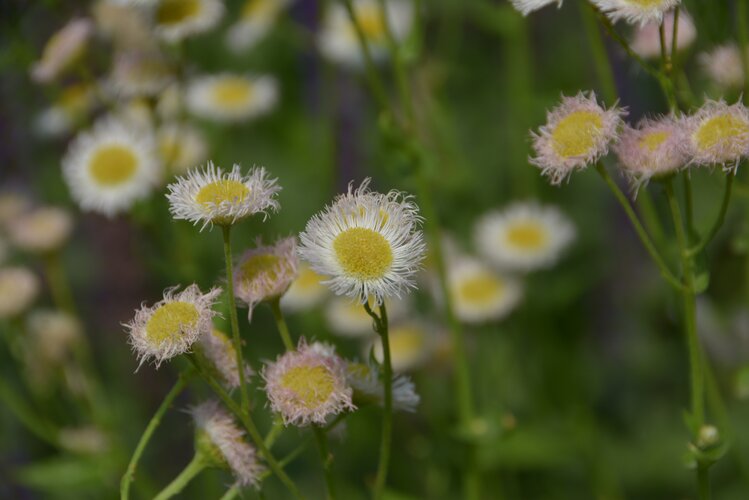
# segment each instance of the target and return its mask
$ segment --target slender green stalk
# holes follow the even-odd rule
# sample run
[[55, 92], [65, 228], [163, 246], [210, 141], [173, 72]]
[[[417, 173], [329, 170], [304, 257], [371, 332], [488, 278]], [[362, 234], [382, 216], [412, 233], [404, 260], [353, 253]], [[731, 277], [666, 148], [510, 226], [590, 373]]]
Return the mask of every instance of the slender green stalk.
[[594, 13], [585, 4], [588, 2], [578, 2], [580, 9], [586, 34], [593, 57], [597, 76], [602, 89], [604, 98], [607, 102], [612, 103], [617, 100], [617, 92], [611, 64], [604, 44], [602, 36], [597, 26]]
[[240, 488], [238, 484], [235, 484], [225, 492], [223, 496], [221, 496], [220, 500], [232, 500], [238, 496], [240, 491]]
[[239, 327], [235, 300], [233, 280], [233, 263], [231, 243], [231, 225], [224, 225], [222, 228], [226, 273], [227, 285], [227, 291], [229, 300], [230, 320], [232, 332], [232, 337], [236, 355], [236, 360], [239, 374], [241, 405], [242, 411], [249, 415], [250, 410], [249, 399], [245, 377], [245, 370], [240, 368], [244, 366], [242, 344]]
[[386, 0], [378, 0], [379, 6], [383, 14], [386, 38], [388, 44], [397, 86], [401, 102], [406, 111], [406, 123], [408, 127], [413, 127], [415, 117], [411, 92], [403, 61], [399, 47], [392, 30], [387, 13]]
[[655, 245], [664, 245], [665, 241], [665, 236], [663, 228], [658, 216], [652, 196], [646, 187], [642, 187], [637, 194], [637, 202], [646, 227], [651, 232]]
[[665, 20], [662, 20], [659, 26], [659, 33], [661, 53], [661, 70], [662, 76], [658, 80], [668, 101], [669, 107], [671, 112], [675, 112], [678, 106], [675, 95], [673, 81], [671, 77], [673, 67], [669, 51], [667, 51], [665, 25]]
[[207, 464], [203, 457], [198, 453], [196, 453], [191, 461], [176, 478], [159, 493], [154, 498], [154, 500], [166, 500], [173, 497], [181, 492], [187, 485], [194, 478], [207, 467]]
[[190, 375], [180, 374], [179, 378], [172, 388], [167, 394], [149, 422], [137, 445], [135, 450], [132, 456], [127, 469], [121, 480], [120, 489], [120, 494], [121, 500], [127, 500], [129, 496], [130, 485], [135, 474], [138, 463], [147, 445], [155, 431], [158, 427], [164, 415], [171, 405], [174, 400], [182, 391], [186, 385]]
[[280, 298], [276, 298], [269, 302], [276, 324], [278, 330], [284, 345], [287, 351], [293, 351], [295, 348], [290, 335], [289, 330], [282, 311], [280, 307]]
[[40, 439], [53, 446], [60, 446], [57, 430], [52, 425], [36, 415], [32, 409], [28, 407], [9, 385], [3, 377], [0, 377], [0, 399], [3, 403], [27, 429], [30, 432]]
[[688, 250], [688, 256], [694, 256], [702, 251], [714, 238], [724, 223], [730, 200], [735, 177], [736, 175], [736, 170], [734, 170], [728, 174], [725, 184], [724, 193], [720, 209], [716, 219], [707, 235], [694, 247]]
[[749, 97], [749, 29], [747, 24], [749, 23], [749, 0], [737, 0], [738, 41], [739, 40], [742, 65], [744, 75], [743, 96], [744, 103]]
[[698, 465], [697, 471], [698, 479], [699, 496], [700, 500], [710, 500], [711, 496], [710, 483], [708, 470], [707, 466], [702, 465]]
[[313, 430], [323, 467], [325, 483], [326, 483], [326, 498], [329, 500], [334, 500], [335, 496], [334, 482], [332, 472], [332, 457], [329, 452], [328, 447], [328, 439], [325, 429], [315, 425], [313, 425]]
[[72, 315], [76, 315], [76, 311], [75, 304], [59, 251], [54, 251], [44, 257], [45, 270], [55, 306], [59, 309]]
[[693, 192], [691, 180], [691, 174], [689, 170], [685, 170], [683, 177], [685, 205], [687, 238], [691, 245], [691, 243], [693, 238], [698, 237], [694, 224], [694, 215]]
[[275, 443], [275, 442], [285, 428], [281, 420], [275, 419], [272, 425], [271, 429], [266, 436], [264, 440], [265, 446], [269, 449], [271, 449]]

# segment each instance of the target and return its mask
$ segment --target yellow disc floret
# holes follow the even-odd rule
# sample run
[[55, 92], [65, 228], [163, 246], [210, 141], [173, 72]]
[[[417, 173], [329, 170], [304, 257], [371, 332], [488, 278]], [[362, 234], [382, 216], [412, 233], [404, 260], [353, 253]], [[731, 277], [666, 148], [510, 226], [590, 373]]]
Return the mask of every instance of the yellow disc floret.
[[198, 310], [194, 304], [187, 302], [176, 301], [174, 302], [167, 302], [156, 310], [146, 324], [146, 334], [149, 340], [157, 345], [181, 335], [185, 330], [195, 328], [199, 320], [199, 314]]
[[280, 261], [279, 256], [272, 254], [260, 254], [249, 257], [241, 266], [241, 280], [248, 282], [252, 281], [264, 274], [272, 281], [277, 280], [277, 272]]
[[391, 245], [383, 235], [371, 229], [358, 227], [354, 227], [340, 233], [333, 242], [333, 248], [338, 261], [344, 272], [348, 275], [361, 280], [368, 280], [382, 278], [388, 271], [393, 261], [393, 255]]
[[477, 275], [463, 281], [458, 287], [458, 291], [465, 301], [477, 304], [485, 304], [490, 302], [503, 293], [504, 287], [501, 281], [489, 275]]
[[225, 202], [234, 203], [240, 203], [246, 199], [250, 193], [249, 189], [244, 183], [234, 180], [228, 179], [224, 179], [207, 184], [200, 189], [195, 197], [195, 201], [207, 208], [212, 208]]
[[379, 39], [385, 36], [386, 28], [385, 21], [382, 10], [378, 7], [371, 7], [367, 6], [356, 10], [356, 20], [366, 38], [371, 39]]
[[212, 92], [213, 98], [218, 105], [229, 108], [234, 106], [243, 104], [247, 102], [251, 99], [253, 90], [252, 84], [243, 78], [235, 76], [229, 76], [215, 82]]
[[557, 124], [552, 133], [552, 143], [554, 151], [563, 158], [570, 158], [583, 156], [589, 153], [596, 145], [600, 137], [603, 125], [603, 121], [600, 114], [592, 111], [575, 111], [562, 118]]
[[126, 182], [131, 179], [137, 170], [138, 160], [134, 153], [128, 148], [118, 145], [108, 145], [100, 148], [93, 153], [89, 163], [89, 171], [94, 180], [99, 184], [105, 186], [115, 186]]
[[200, 0], [161, 0], [156, 11], [156, 17], [158, 24], [167, 25], [176, 24], [184, 21], [194, 16], [200, 12]]
[[642, 137], [639, 143], [640, 147], [652, 153], [658, 148], [671, 136], [672, 132], [667, 130], [661, 130], [652, 132]]
[[708, 150], [724, 142], [744, 136], [749, 133], [749, 123], [733, 114], [725, 113], [706, 120], [694, 133], [694, 139], [697, 145], [700, 150]]
[[514, 225], [508, 228], [506, 235], [507, 241], [513, 246], [523, 250], [538, 250], [542, 248], [547, 244], [548, 236], [546, 229], [542, 226], [531, 221], [527, 221], [520, 224]]
[[284, 388], [294, 392], [298, 403], [308, 409], [313, 409], [319, 407], [328, 400], [335, 388], [335, 378], [328, 368], [322, 365], [308, 366], [303, 365], [290, 368], [285, 372], [281, 378], [280, 385]]

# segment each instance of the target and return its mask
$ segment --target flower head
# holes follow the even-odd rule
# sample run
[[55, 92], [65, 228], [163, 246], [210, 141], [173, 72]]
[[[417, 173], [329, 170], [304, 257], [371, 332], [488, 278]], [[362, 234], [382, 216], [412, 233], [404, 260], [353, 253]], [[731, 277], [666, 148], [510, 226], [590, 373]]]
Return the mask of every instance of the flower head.
[[71, 144], [62, 162], [63, 175], [73, 197], [84, 210], [94, 211], [110, 216], [124, 211], [130, 208], [134, 202], [147, 196], [157, 183], [161, 176], [161, 167], [157, 160], [154, 141], [151, 136], [122, 121], [111, 119], [107, 119], [96, 124], [92, 131], [80, 134]]
[[41, 58], [33, 67], [31, 73], [32, 79], [39, 83], [50, 83], [59, 77], [61, 73], [78, 60], [85, 50], [86, 43], [93, 32], [93, 24], [89, 19], [72, 19], [66, 26], [51, 37], [45, 46]]
[[453, 301], [455, 312], [459, 319], [467, 323], [478, 323], [500, 320], [509, 314], [518, 304], [522, 297], [522, 285], [514, 278], [497, 272], [480, 262], [472, 259], [464, 258], [459, 258], [448, 267], [448, 289]]
[[685, 119], [683, 124], [687, 138], [688, 153], [695, 164], [702, 165], [720, 165], [731, 168], [737, 165], [740, 160], [749, 154], [749, 110], [741, 103], [729, 105], [722, 101], [715, 101], [709, 100], [693, 115]]
[[71, 131], [87, 117], [89, 112], [93, 109], [96, 102], [94, 85], [80, 83], [70, 85], [62, 89], [56, 100], [52, 105], [41, 112], [35, 119], [35, 128], [43, 137], [58, 137]]
[[236, 52], [249, 49], [262, 40], [274, 25], [278, 17], [291, 0], [246, 0], [242, 7], [239, 19], [228, 30], [226, 36], [226, 42], [230, 49]]
[[322, 283], [324, 277], [320, 275], [313, 270], [304, 262], [299, 262], [297, 276], [281, 299], [281, 307], [285, 310], [292, 312], [301, 311], [310, 309], [320, 303], [328, 295], [328, 290]]
[[193, 126], [186, 123], [170, 122], [161, 126], [157, 132], [156, 140], [161, 161], [171, 172], [182, 174], [186, 173], [189, 169], [204, 162], [208, 156], [208, 144], [202, 132]]
[[19, 192], [11, 191], [0, 192], [0, 226], [6, 226], [18, 218], [31, 207], [32, 203], [28, 197]]
[[727, 89], [735, 89], [743, 87], [744, 83], [744, 76], [741, 49], [734, 43], [728, 43], [728, 44], [717, 46], [708, 52], [699, 55], [699, 61], [707, 76], [720, 87]]
[[[373, 334], [372, 318], [366, 311], [361, 303], [344, 297], [333, 297], [326, 306], [324, 313], [328, 326], [333, 333], [345, 337], [365, 337]], [[384, 302], [390, 323], [397, 321], [409, 311], [408, 301], [386, 298]], [[368, 303], [371, 308], [376, 308], [376, 300], [372, 297], [368, 297]]]
[[[650, 22], [638, 28], [637, 28], [630, 43], [632, 50], [643, 58], [657, 58], [661, 56], [660, 34], [659, 32], [660, 22]], [[682, 51], [692, 45], [696, 38], [697, 34], [696, 28], [692, 19], [683, 9], [680, 13], [678, 21], [676, 47], [677, 51]], [[666, 50], [669, 54], [672, 49], [672, 36], [674, 21], [674, 12], [668, 12], [663, 19], [664, 30], [668, 35], [665, 40], [666, 42]]]
[[204, 458], [212, 461], [213, 465], [224, 466], [230, 469], [240, 486], [259, 485], [261, 475], [265, 469], [259, 462], [255, 448], [246, 442], [243, 431], [238, 428], [233, 418], [215, 401], [210, 400], [190, 409], [195, 422], [197, 435], [196, 439], [198, 452], [203, 454]]
[[355, 409], [352, 400], [352, 390], [346, 382], [346, 363], [336, 354], [331, 346], [318, 343], [308, 345], [302, 337], [296, 351], [289, 351], [280, 356], [275, 362], [266, 365], [262, 372], [271, 408], [276, 412], [280, 413], [286, 425], [306, 426], [311, 423], [325, 424], [327, 418], [342, 412]]
[[590, 0], [613, 21], [617, 21], [623, 19], [632, 24], [639, 24], [642, 26], [651, 22], [655, 22], [660, 23], [666, 13], [681, 3], [681, 0]]
[[632, 180], [636, 187], [653, 177], [666, 174], [682, 168], [689, 162], [683, 146], [686, 139], [683, 129], [679, 121], [672, 116], [667, 116], [656, 120], [644, 119], [635, 128], [625, 127], [621, 135], [620, 142], [614, 147], [623, 170]]
[[548, 5], [556, 3], [558, 9], [562, 4], [562, 0], [511, 0], [513, 6], [525, 16], [534, 11], [540, 10]]
[[260, 239], [256, 248], [248, 250], [241, 258], [235, 267], [234, 276], [235, 295], [248, 306], [251, 314], [255, 305], [261, 302], [279, 299], [286, 291], [296, 277], [298, 262], [295, 237], [283, 238], [271, 246], [262, 246]]
[[150, 50], [131, 50], [118, 52], [114, 58], [112, 71], [106, 82], [107, 90], [117, 98], [126, 98], [142, 96], [156, 96], [170, 84], [173, 78], [172, 70], [162, 54], [155, 50]]
[[37, 360], [41, 359], [47, 364], [59, 365], [73, 352], [74, 347], [83, 337], [83, 327], [76, 317], [62, 311], [48, 310], [37, 310], [30, 313], [27, 322], [28, 333], [33, 343], [34, 356]]
[[559, 184], [575, 170], [583, 168], [593, 163], [606, 154], [610, 143], [616, 139], [618, 130], [622, 123], [623, 110], [615, 107], [608, 110], [598, 104], [594, 92], [587, 94], [580, 93], [574, 97], [563, 96], [561, 103], [547, 114], [547, 123], [539, 129], [538, 133], [532, 133], [533, 147], [537, 156], [529, 161], [541, 169], [543, 175], [548, 175], [552, 184]]
[[[347, 381], [353, 389], [353, 400], [358, 404], [374, 403], [382, 406], [384, 401], [384, 386], [381, 379], [379, 368], [374, 363], [347, 362]], [[416, 392], [414, 384], [408, 375], [394, 374], [392, 384], [393, 409], [408, 412], [414, 412], [420, 401], [420, 397]]]
[[56, 207], [42, 207], [22, 215], [8, 224], [8, 235], [11, 242], [17, 247], [26, 251], [38, 253], [47, 253], [59, 249], [68, 239], [72, 230], [73, 222], [71, 215], [66, 210]]
[[197, 77], [188, 84], [185, 97], [187, 108], [195, 115], [202, 118], [218, 122], [230, 123], [247, 121], [269, 113], [275, 106], [278, 100], [278, 84], [275, 78], [268, 76], [255, 76], [225, 73], [214, 75]]
[[29, 308], [39, 294], [40, 288], [40, 284], [36, 275], [26, 268], [22, 267], [8, 267], [4, 268], [0, 268], [0, 319], [14, 318]]
[[[417, 321], [407, 321], [392, 325], [389, 330], [389, 341], [392, 367], [395, 372], [401, 372], [413, 370], [423, 365], [429, 358], [435, 346], [432, 335], [425, 325]], [[377, 337], [370, 345], [366, 352], [371, 351], [378, 363], [383, 363], [384, 358], [381, 338]]]
[[[212, 328], [210, 331], [202, 334], [195, 345], [196, 354], [203, 357], [208, 363], [208, 365], [213, 372], [214, 377], [222, 383], [227, 389], [237, 389], [240, 385], [240, 375], [237, 366], [236, 351], [233, 343], [227, 335], [220, 331]], [[247, 380], [254, 374], [249, 365], [245, 364], [244, 371], [244, 379]]]
[[211, 161], [206, 167], [189, 171], [187, 175], [178, 177], [176, 182], [169, 184], [167, 197], [170, 204], [170, 212], [175, 219], [189, 220], [195, 224], [202, 224], [201, 230], [207, 226], [215, 224], [223, 226], [233, 224], [240, 220], [258, 213], [266, 214], [268, 210], [277, 210], [279, 205], [275, 198], [281, 188], [277, 184], [277, 179], [268, 178], [265, 168], [252, 168], [247, 175], [242, 175], [240, 166], [235, 164], [230, 172], [225, 172], [219, 167], [215, 167]]
[[162, 38], [170, 42], [176, 42], [190, 36], [207, 32], [214, 28], [219, 23], [225, 12], [224, 3], [220, 0], [159, 0], [154, 11], [154, 18], [156, 33]]
[[415, 287], [414, 278], [425, 255], [425, 246], [420, 228], [421, 220], [417, 207], [408, 196], [396, 191], [384, 194], [368, 191], [368, 178], [354, 191], [351, 184], [347, 193], [338, 196], [331, 205], [308, 221], [305, 231], [301, 235], [300, 256], [309, 262], [314, 270], [331, 278], [326, 282], [336, 294], [349, 296], [363, 302], [372, 296], [376, 304], [380, 304], [385, 297], [400, 296], [410, 288]]
[[212, 330], [212, 319], [216, 314], [212, 307], [216, 298], [220, 295], [222, 289], [214, 288], [204, 295], [194, 283], [178, 293], [176, 287], [165, 290], [163, 299], [151, 307], [142, 306], [136, 313], [134, 319], [126, 325], [129, 335], [129, 341], [139, 360], [139, 366], [152, 358], [157, 368], [164, 361], [189, 351], [194, 343], [203, 335], [210, 334]]

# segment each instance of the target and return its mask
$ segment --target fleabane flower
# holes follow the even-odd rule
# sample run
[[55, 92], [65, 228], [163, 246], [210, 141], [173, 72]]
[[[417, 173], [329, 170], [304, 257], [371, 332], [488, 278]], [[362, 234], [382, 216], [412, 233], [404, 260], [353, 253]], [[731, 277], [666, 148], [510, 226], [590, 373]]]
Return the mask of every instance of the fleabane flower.
[[741, 49], [734, 43], [729, 43], [717, 46], [705, 53], [700, 54], [698, 59], [704, 71], [711, 80], [724, 89], [737, 89], [743, 87], [744, 83], [744, 76]]
[[511, 0], [512, 5], [525, 16], [534, 11], [540, 10], [548, 5], [556, 4], [558, 8], [562, 6], [562, 0]]
[[38, 83], [49, 83], [55, 80], [67, 69], [78, 60], [85, 50], [87, 41], [93, 32], [93, 23], [88, 19], [77, 18], [72, 20], [59, 31], [52, 36], [44, 47], [42, 57], [33, 67], [31, 71], [31, 78]]
[[58, 137], [70, 131], [84, 120], [96, 104], [94, 86], [90, 84], [74, 84], [64, 88], [52, 105], [41, 112], [36, 118], [35, 127], [42, 136], [51, 137]]
[[451, 296], [456, 315], [461, 321], [468, 323], [479, 323], [503, 319], [518, 305], [522, 297], [522, 286], [517, 279], [494, 270], [477, 260], [462, 257], [448, 265], [448, 289]]
[[63, 311], [49, 310], [37, 310], [30, 313], [27, 322], [27, 328], [33, 351], [36, 360], [42, 359], [45, 364], [59, 365], [71, 356], [76, 346], [83, 338], [83, 327], [77, 318]]
[[186, 176], [177, 177], [176, 182], [169, 184], [167, 198], [170, 204], [170, 212], [174, 218], [191, 221], [195, 225], [202, 224], [201, 230], [207, 226], [215, 224], [222, 226], [231, 225], [249, 216], [260, 213], [266, 215], [268, 211], [276, 211], [279, 205], [275, 198], [281, 188], [277, 184], [277, 179], [268, 178], [265, 168], [252, 168], [247, 175], [242, 175], [240, 166], [235, 164], [230, 172], [225, 172], [219, 167], [215, 167], [211, 161], [206, 167], [190, 170]]
[[208, 156], [208, 144], [203, 134], [198, 128], [186, 123], [170, 122], [161, 126], [157, 132], [156, 137], [160, 159], [169, 171], [178, 174], [184, 174], [190, 169], [205, 162]]
[[198, 117], [217, 122], [232, 123], [247, 121], [264, 115], [272, 111], [278, 100], [278, 84], [275, 78], [265, 75], [260, 76], [226, 73], [197, 77], [188, 83], [185, 96], [186, 104], [189, 111]]
[[157, 95], [169, 85], [173, 79], [172, 70], [164, 56], [155, 49], [129, 50], [119, 52], [115, 55], [112, 70], [105, 84], [108, 91], [116, 98], [126, 98]]
[[137, 200], [145, 198], [155, 187], [162, 175], [161, 166], [157, 159], [154, 141], [150, 133], [139, 130], [133, 126], [120, 120], [110, 118], [97, 123], [91, 131], [82, 133], [75, 138], [62, 161], [63, 175], [73, 197], [83, 210], [95, 211], [111, 217], [116, 214], [128, 210]]
[[586, 94], [581, 93], [573, 97], [562, 96], [562, 102], [547, 114], [547, 123], [539, 129], [538, 133], [532, 133], [533, 145], [536, 156], [529, 161], [540, 168], [543, 174], [549, 177], [552, 184], [557, 185], [569, 176], [573, 171], [581, 169], [595, 162], [607, 153], [610, 143], [616, 140], [618, 131], [622, 123], [623, 110], [616, 107], [607, 110], [598, 103], [593, 92]]
[[39, 280], [33, 272], [24, 267], [6, 267], [0, 269], [0, 320], [12, 318], [16, 317], [28, 309], [37, 297], [40, 290], [40, 284]]
[[306, 426], [310, 423], [324, 425], [329, 417], [355, 408], [352, 401], [352, 388], [347, 384], [346, 371], [346, 363], [336, 354], [331, 346], [318, 343], [308, 344], [302, 337], [296, 351], [288, 351], [263, 368], [262, 375], [266, 383], [265, 387], [272, 410], [280, 414], [286, 425]]
[[660, 23], [666, 13], [681, 3], [681, 0], [590, 0], [613, 21], [624, 20], [631, 24], [638, 24], [642, 26], [650, 22], [655, 22]]
[[168, 42], [176, 42], [190, 36], [207, 32], [217, 26], [224, 14], [225, 10], [224, 3], [220, 0], [159, 0], [154, 9], [154, 21], [156, 34]]
[[[389, 329], [389, 342], [392, 368], [396, 372], [401, 372], [415, 370], [424, 364], [430, 357], [435, 346], [431, 331], [423, 324], [417, 321], [407, 321], [392, 325]], [[368, 347], [365, 354], [371, 351], [375, 359], [382, 364], [384, 360], [381, 338], [377, 337]]]
[[68, 240], [73, 227], [72, 216], [66, 210], [56, 207], [42, 207], [22, 215], [8, 225], [8, 235], [11, 242], [18, 248], [29, 252], [40, 253], [48, 253], [58, 249]]
[[[643, 58], [659, 58], [661, 55], [661, 49], [659, 28], [660, 22], [650, 22], [636, 29], [630, 43], [632, 50]], [[696, 38], [697, 34], [696, 28], [692, 19], [683, 9], [680, 13], [678, 21], [676, 47], [677, 51], [683, 51], [693, 44]], [[666, 35], [666, 49], [667, 53], [671, 53], [672, 49], [672, 35], [675, 17], [673, 12], [668, 12], [663, 19], [663, 24]]]
[[328, 290], [326, 286], [321, 283], [325, 278], [317, 273], [305, 262], [299, 262], [297, 276], [281, 299], [281, 306], [285, 311], [294, 312], [308, 310], [321, 303], [328, 294]]
[[27, 196], [15, 191], [7, 191], [3, 192], [0, 192], [0, 226], [6, 226], [10, 223], [18, 218], [32, 206], [32, 202]]
[[[353, 389], [353, 399], [356, 405], [375, 404], [382, 406], [384, 402], [384, 387], [379, 369], [374, 363], [347, 362], [347, 381]], [[392, 384], [393, 409], [397, 411], [415, 412], [420, 400], [419, 396], [411, 379], [406, 375], [394, 374]]]
[[[325, 307], [324, 313], [328, 326], [333, 333], [345, 337], [366, 337], [373, 333], [372, 318], [358, 301], [353, 301], [346, 297], [333, 297]], [[408, 301], [385, 298], [384, 302], [390, 322], [396, 322], [408, 313], [409, 307]], [[367, 302], [372, 309], [376, 309], [376, 300], [370, 296]]]
[[685, 131], [687, 138], [687, 149], [692, 162], [699, 165], [721, 165], [727, 168], [735, 168], [740, 160], [749, 154], [749, 110], [741, 103], [729, 105], [722, 101], [716, 101], [708, 100], [695, 114], [686, 118], [684, 122]]
[[196, 426], [196, 452], [201, 454], [203, 459], [209, 461], [210, 465], [229, 468], [239, 485], [244, 486], [258, 486], [261, 476], [265, 469], [259, 461], [255, 448], [246, 441], [244, 432], [240, 430], [233, 418], [215, 401], [210, 400], [190, 409]]
[[251, 48], [264, 38], [274, 25], [283, 10], [293, 0], [246, 0], [241, 9], [239, 18], [228, 30], [226, 34], [226, 43], [231, 50], [238, 52]]
[[368, 191], [369, 179], [367, 179], [355, 190], [350, 183], [347, 193], [339, 195], [334, 202], [310, 220], [301, 236], [300, 256], [308, 262], [315, 271], [329, 277], [326, 282], [336, 294], [352, 297], [363, 303], [371, 296], [377, 306], [387, 297], [399, 297], [415, 285], [414, 278], [425, 255], [425, 246], [420, 228], [422, 218], [418, 214], [418, 209], [409, 196], [397, 191], [382, 194]]
[[478, 252], [491, 263], [503, 269], [521, 271], [525, 272], [549, 267], [555, 263], [564, 250], [568, 247], [575, 237], [575, 228], [568, 218], [554, 206], [543, 206], [533, 202], [517, 202], [502, 210], [494, 210], [481, 217], [477, 222], [474, 229], [474, 239]]
[[204, 295], [196, 285], [192, 284], [179, 293], [176, 287], [165, 290], [163, 299], [150, 307], [143, 306], [137, 311], [133, 320], [125, 326], [129, 334], [129, 341], [138, 358], [139, 366], [152, 359], [157, 367], [164, 361], [189, 351], [194, 343], [203, 335], [212, 333], [212, 319], [216, 314], [212, 307], [221, 292], [221, 288], [214, 288]]
[[682, 168], [688, 163], [689, 159], [686, 154], [684, 144], [687, 139], [678, 120], [672, 116], [666, 116], [656, 120], [646, 119], [641, 121], [636, 128], [624, 127], [619, 142], [614, 148], [623, 171], [632, 181], [635, 188], [655, 176], [664, 175]]
[[258, 246], [245, 252], [235, 267], [233, 282], [236, 296], [248, 306], [250, 316], [255, 305], [261, 302], [277, 300], [285, 293], [297, 275], [298, 258], [296, 248], [296, 237], [288, 237], [280, 240], [273, 245], [263, 246], [258, 239]]
[[[224, 333], [214, 328], [209, 331], [202, 334], [195, 345], [195, 353], [205, 359], [208, 363], [208, 368], [212, 371], [212, 375], [218, 380], [228, 389], [237, 389], [240, 385], [240, 375], [237, 366], [236, 351], [233, 343], [229, 337]], [[244, 380], [248, 381], [253, 374], [253, 372], [249, 365], [245, 364], [244, 369]]]

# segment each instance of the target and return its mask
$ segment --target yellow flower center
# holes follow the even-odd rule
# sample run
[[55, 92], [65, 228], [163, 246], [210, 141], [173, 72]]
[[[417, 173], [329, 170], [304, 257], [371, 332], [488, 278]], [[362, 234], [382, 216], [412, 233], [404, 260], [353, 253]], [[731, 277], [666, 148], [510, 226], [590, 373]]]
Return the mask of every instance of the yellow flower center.
[[177, 162], [183, 153], [183, 147], [180, 140], [176, 134], [163, 135], [159, 140], [159, 152], [163, 161], [168, 164]]
[[252, 83], [243, 78], [234, 76], [232, 77], [226, 77], [214, 83], [212, 91], [213, 98], [216, 104], [223, 107], [230, 108], [234, 106], [243, 104], [247, 102], [252, 98], [253, 92], [253, 88]]
[[306, 289], [315, 288], [320, 286], [320, 282], [323, 278], [309, 267], [304, 266], [300, 270], [297, 278], [294, 283], [298, 287], [302, 289]]
[[631, 3], [641, 7], [657, 7], [663, 4], [665, 0], [627, 0]]
[[76, 84], [68, 87], [62, 91], [58, 103], [62, 108], [71, 113], [76, 113], [85, 108], [91, 88], [86, 84]]
[[545, 227], [533, 221], [526, 221], [510, 227], [506, 234], [507, 241], [513, 246], [523, 250], [538, 250], [544, 247], [547, 243], [548, 235]]
[[313, 409], [325, 403], [332, 393], [335, 386], [335, 379], [332, 373], [325, 366], [319, 365], [313, 366], [299, 366], [293, 367], [286, 371], [281, 378], [280, 385], [286, 389], [293, 391], [296, 396], [298, 403], [308, 409]]
[[363, 363], [348, 363], [347, 367], [347, 371], [350, 376], [360, 379], [365, 379], [370, 375], [371, 371], [369, 366]]
[[577, 111], [569, 114], [559, 121], [551, 135], [553, 150], [563, 158], [569, 158], [582, 156], [588, 154], [595, 145], [600, 137], [603, 125], [603, 121], [600, 114], [592, 111]]
[[462, 296], [465, 301], [477, 304], [485, 304], [492, 301], [504, 291], [504, 284], [496, 278], [490, 275], [483, 274], [470, 277], [462, 282], [458, 288], [458, 293]]
[[346, 274], [361, 280], [369, 280], [383, 277], [390, 268], [393, 261], [393, 254], [390, 244], [384, 236], [372, 229], [356, 227], [345, 230], [338, 235], [333, 242], [333, 248], [339, 263]]
[[270, 280], [275, 281], [277, 278], [277, 268], [281, 259], [273, 254], [260, 254], [249, 257], [240, 267], [241, 277], [241, 281], [250, 282], [262, 275], [266, 275]]
[[157, 24], [168, 25], [177, 24], [185, 21], [196, 15], [200, 12], [200, 0], [161, 0], [157, 8], [156, 13]]
[[385, 18], [381, 9], [375, 6], [364, 6], [356, 10], [356, 17], [357, 23], [367, 39], [378, 39], [384, 37], [386, 30]]
[[640, 147], [647, 150], [648, 152], [652, 153], [658, 148], [670, 137], [671, 133], [670, 131], [664, 131], [658, 131], [652, 132], [642, 137], [639, 143]]
[[425, 332], [421, 329], [414, 326], [404, 326], [395, 329], [391, 332], [390, 341], [390, 349], [394, 357], [402, 360], [409, 359], [421, 353], [424, 349], [425, 337]]
[[241, 13], [241, 17], [247, 19], [255, 17], [267, 17], [274, 13], [276, 6], [273, 1], [265, 0], [248, 0], [243, 6]]
[[211, 208], [226, 202], [233, 203], [241, 203], [249, 196], [250, 190], [246, 185], [239, 181], [228, 179], [222, 179], [208, 184], [201, 188], [195, 197], [195, 201], [206, 208]]
[[149, 340], [157, 345], [170, 340], [181, 335], [187, 329], [195, 328], [199, 319], [199, 312], [194, 304], [187, 302], [176, 301], [166, 303], [158, 308], [153, 314], [146, 324], [146, 334]]
[[694, 134], [694, 139], [697, 145], [700, 150], [708, 150], [722, 143], [745, 136], [749, 133], [749, 123], [742, 119], [730, 113], [726, 113], [706, 120]]
[[89, 165], [89, 171], [95, 181], [99, 184], [105, 186], [115, 186], [126, 182], [131, 179], [137, 170], [138, 162], [137, 158], [132, 150], [120, 145], [109, 145], [99, 148], [92, 156]]

